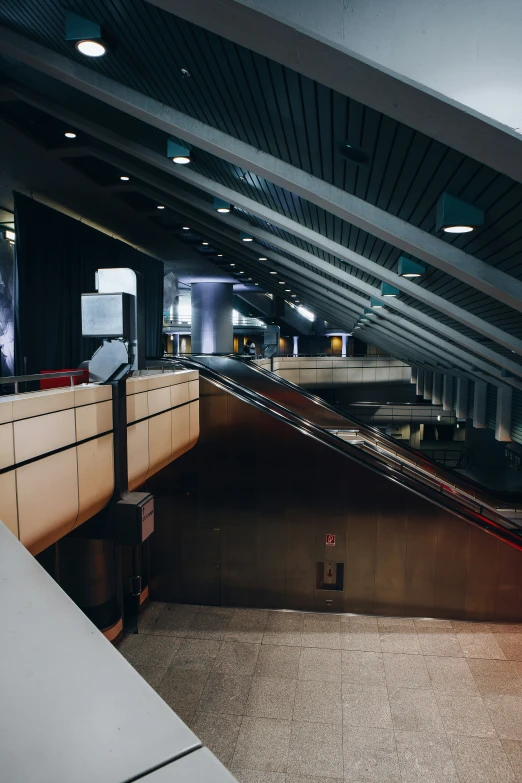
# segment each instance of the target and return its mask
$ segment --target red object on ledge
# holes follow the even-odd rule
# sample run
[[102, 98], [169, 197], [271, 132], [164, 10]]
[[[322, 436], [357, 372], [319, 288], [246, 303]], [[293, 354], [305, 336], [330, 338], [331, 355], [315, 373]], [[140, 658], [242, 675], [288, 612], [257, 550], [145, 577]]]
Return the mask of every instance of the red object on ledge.
[[[82, 375], [76, 376], [72, 379], [75, 385], [89, 382], [89, 377], [88, 368], [65, 368], [65, 369], [41, 371], [42, 375], [59, 372], [71, 372], [76, 371], [79, 369], [82, 371]], [[40, 389], [50, 389], [67, 386], [71, 385], [71, 377], [63, 377], [61, 378], [53, 378], [46, 380], [40, 380]]]

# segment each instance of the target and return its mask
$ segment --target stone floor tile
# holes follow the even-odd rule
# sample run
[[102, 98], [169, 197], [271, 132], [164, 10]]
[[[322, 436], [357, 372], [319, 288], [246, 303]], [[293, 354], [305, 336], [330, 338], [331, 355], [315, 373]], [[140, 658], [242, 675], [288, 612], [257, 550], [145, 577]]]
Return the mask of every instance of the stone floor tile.
[[181, 640], [178, 650], [175, 654], [171, 664], [172, 668], [188, 671], [200, 671], [209, 672], [212, 668], [216, 656], [221, 646], [221, 642], [216, 640], [202, 639], [194, 639], [186, 638]]
[[341, 679], [341, 650], [336, 650], [309, 648], [302, 647], [301, 652], [298, 674], [298, 679], [329, 681], [339, 682]]
[[138, 616], [138, 629], [139, 633], [151, 633], [159, 616], [165, 608], [165, 603], [156, 601], [149, 601], [140, 612]]
[[336, 778], [313, 776], [311, 777], [307, 775], [306, 776], [302, 775], [297, 776], [291, 775], [286, 775], [285, 779], [285, 783], [345, 783], [345, 779], [344, 781], [343, 778]]
[[228, 715], [223, 715], [212, 713], [198, 712], [195, 715], [192, 721], [191, 727], [194, 732], [201, 741], [203, 745], [208, 747], [225, 766], [229, 764], [235, 749], [236, 744], [242, 720], [242, 716]]
[[157, 636], [150, 634], [131, 634], [126, 635], [117, 646], [118, 651], [125, 657], [127, 661], [133, 665], [150, 666], [158, 666], [166, 669], [170, 664], [180, 646], [181, 640], [177, 638], [173, 638], [166, 636]]
[[522, 623], [491, 623], [489, 630], [493, 633], [503, 633], [512, 634], [517, 633], [522, 634]]
[[388, 689], [384, 687], [363, 687], [348, 683], [343, 683], [342, 688], [343, 710], [343, 725], [347, 725], [380, 728], [393, 728], [388, 697]]
[[[489, 695], [515, 695], [522, 696], [522, 681], [516, 668], [518, 662], [500, 660], [476, 659], [469, 659], [468, 663], [478, 689], [482, 696]], [[520, 665], [522, 671], [522, 662]]]
[[304, 617], [302, 644], [305, 647], [340, 649], [341, 645], [341, 636], [340, 632], [341, 626], [340, 617], [324, 615], [311, 614]]
[[454, 632], [451, 621], [429, 620], [415, 620], [415, 626], [423, 655], [429, 655], [455, 657], [463, 657], [462, 649]]
[[291, 725], [290, 721], [248, 717], [244, 717], [242, 723], [231, 764], [232, 768], [241, 768], [259, 770], [270, 772], [286, 772], [289, 748]]
[[286, 777], [284, 773], [272, 772], [268, 772], [257, 770], [241, 769], [229, 767], [229, 770], [233, 776], [237, 779], [238, 783], [286, 783]]
[[509, 661], [510, 664], [518, 679], [522, 681], [522, 661]]
[[378, 623], [380, 635], [381, 652], [411, 654], [421, 654], [421, 650], [415, 627], [413, 620], [405, 618], [379, 618]]
[[505, 656], [498, 643], [495, 634], [488, 632], [461, 632], [457, 634], [457, 638], [462, 649], [463, 653], [466, 658], [491, 659], [505, 659]]
[[435, 692], [436, 699], [441, 717], [447, 734], [454, 734], [464, 736], [487, 737], [496, 737], [496, 732], [485, 706], [481, 697], [458, 694], [450, 694], [439, 692]]
[[439, 691], [451, 693], [466, 693], [472, 695], [478, 695], [478, 690], [470, 670], [467, 659], [461, 658], [441, 657], [433, 656], [425, 656], [424, 659], [428, 669], [433, 689]]
[[228, 641], [234, 641], [244, 643], [250, 643], [261, 644], [268, 619], [268, 611], [262, 610], [236, 609], [233, 615], [224, 638]]
[[223, 640], [230, 624], [234, 610], [224, 607], [206, 607], [201, 609], [193, 618], [185, 634], [189, 638], [197, 638], [206, 639]]
[[495, 623], [477, 621], [459, 620], [452, 620], [451, 622], [455, 633], [477, 633], [492, 632]]
[[389, 699], [393, 724], [396, 731], [408, 731], [427, 732], [437, 734], [443, 734], [444, 730], [434, 693], [430, 688], [409, 688], [393, 689], [389, 688]]
[[267, 644], [261, 646], [257, 660], [255, 672], [256, 676], [296, 679], [298, 675], [299, 664], [301, 652], [300, 647], [291, 647]]
[[269, 612], [268, 618], [263, 637], [263, 644], [281, 645], [290, 646], [301, 646], [304, 621], [304, 615], [300, 613], [288, 612]]
[[311, 723], [296, 721], [292, 722], [287, 771], [289, 777], [312, 776], [336, 778], [343, 777], [342, 725]]
[[341, 617], [341, 648], [347, 650], [356, 650], [374, 652], [381, 652], [380, 637], [378, 627], [377, 618], [371, 617]]
[[346, 783], [401, 783], [401, 778], [394, 734], [393, 730], [350, 726], [344, 726], [343, 733], [344, 773]]
[[450, 748], [447, 739], [443, 734], [429, 733], [414, 731], [396, 731], [397, 749], [402, 777], [402, 783], [458, 783], [456, 772]]
[[184, 721], [188, 722], [194, 715], [207, 680], [208, 674], [204, 672], [187, 672], [169, 668], [157, 688], [157, 692], [160, 696]]
[[522, 741], [506, 740], [502, 740], [502, 745], [513, 770], [516, 779], [518, 783], [522, 783]]
[[386, 682], [389, 688], [404, 688], [431, 687], [431, 681], [429, 675], [423, 656], [419, 655], [409, 655], [401, 654], [383, 653], [383, 660], [386, 677]]
[[450, 745], [457, 774], [460, 783], [515, 783], [515, 778], [511, 766], [499, 740], [494, 738], [475, 738], [455, 736], [449, 736], [448, 741]]
[[285, 678], [265, 677], [254, 677], [246, 706], [245, 714], [251, 717], [258, 717], [284, 719], [290, 720], [292, 719], [297, 681]]
[[195, 617], [200, 612], [200, 607], [192, 605], [176, 604], [169, 603], [167, 604], [162, 604], [163, 608], [157, 617], [156, 622], [152, 624], [147, 633], [180, 637], [184, 637]]
[[213, 670], [215, 672], [243, 675], [253, 675], [255, 670], [260, 644], [243, 643], [224, 641], [221, 646], [215, 658]]
[[299, 680], [297, 684], [293, 714], [293, 721], [304, 721], [322, 723], [342, 723], [342, 706], [341, 683], [303, 680]]
[[509, 660], [522, 661], [522, 634], [518, 632], [516, 633], [499, 633], [495, 634], [495, 638], [505, 656], [505, 658]]
[[367, 686], [386, 686], [386, 681], [383, 663], [383, 658], [381, 653], [362, 651], [354, 651], [342, 650], [342, 664], [341, 673], [343, 682], [353, 682], [351, 683]]
[[484, 703], [494, 725], [500, 739], [522, 740], [522, 697], [510, 695], [489, 695], [484, 697]]
[[237, 715], [244, 715], [245, 709], [253, 678], [251, 676], [216, 673], [210, 673], [200, 700], [199, 709], [206, 712]]
[[151, 687], [157, 690], [167, 670], [165, 667], [134, 665], [135, 670], [140, 674], [142, 678], [146, 680]]

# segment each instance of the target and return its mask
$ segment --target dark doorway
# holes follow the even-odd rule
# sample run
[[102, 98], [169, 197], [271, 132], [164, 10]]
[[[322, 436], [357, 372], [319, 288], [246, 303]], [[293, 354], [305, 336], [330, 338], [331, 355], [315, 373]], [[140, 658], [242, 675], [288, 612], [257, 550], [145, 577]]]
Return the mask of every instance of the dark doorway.
[[220, 548], [220, 530], [211, 528], [182, 528], [181, 537], [182, 602], [206, 605], [221, 605]]

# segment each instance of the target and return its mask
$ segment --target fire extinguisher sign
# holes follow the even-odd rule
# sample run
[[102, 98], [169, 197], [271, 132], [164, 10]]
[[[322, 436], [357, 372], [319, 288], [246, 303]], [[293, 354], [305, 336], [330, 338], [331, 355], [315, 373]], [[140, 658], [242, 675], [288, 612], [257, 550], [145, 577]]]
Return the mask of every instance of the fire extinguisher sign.
[[326, 534], [326, 545], [329, 546], [335, 546], [335, 535], [333, 534]]

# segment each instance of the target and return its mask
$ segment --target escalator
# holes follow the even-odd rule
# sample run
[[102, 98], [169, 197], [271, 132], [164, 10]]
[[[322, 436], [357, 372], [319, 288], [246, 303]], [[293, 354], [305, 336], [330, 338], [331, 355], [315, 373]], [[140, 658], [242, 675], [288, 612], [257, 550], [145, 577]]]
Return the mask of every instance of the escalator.
[[198, 355], [176, 360], [185, 367], [199, 370], [201, 377], [217, 387], [274, 417], [346, 458], [388, 479], [469, 523], [522, 550], [522, 530], [518, 519], [522, 506], [522, 499], [504, 493], [496, 495], [486, 491], [476, 483], [442, 467], [413, 449], [388, 437], [379, 430], [344, 414], [315, 395], [259, 367], [250, 361], [231, 356]]

